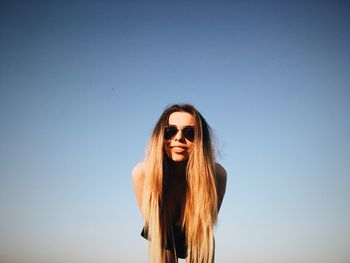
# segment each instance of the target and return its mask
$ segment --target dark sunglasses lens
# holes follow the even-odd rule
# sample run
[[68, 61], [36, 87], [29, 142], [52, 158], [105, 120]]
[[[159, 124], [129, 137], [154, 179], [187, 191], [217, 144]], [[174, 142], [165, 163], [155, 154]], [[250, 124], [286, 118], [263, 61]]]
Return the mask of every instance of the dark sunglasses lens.
[[190, 127], [185, 127], [182, 131], [184, 136], [187, 140], [192, 141], [194, 140], [194, 128]]
[[164, 135], [164, 139], [168, 140], [172, 138], [174, 136], [175, 136], [178, 130], [176, 127], [172, 126], [168, 127], [166, 127], [165, 130]]

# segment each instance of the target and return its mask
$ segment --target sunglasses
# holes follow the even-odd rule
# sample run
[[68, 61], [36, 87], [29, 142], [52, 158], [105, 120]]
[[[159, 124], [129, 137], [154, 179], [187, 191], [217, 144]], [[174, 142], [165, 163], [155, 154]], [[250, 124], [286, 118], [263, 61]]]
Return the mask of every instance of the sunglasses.
[[[170, 125], [165, 127], [164, 135], [164, 139], [167, 140], [169, 140], [173, 138], [177, 134], [180, 129], [178, 129], [178, 127], [174, 125]], [[186, 126], [182, 128], [181, 131], [183, 135], [187, 140], [192, 142], [194, 139], [194, 127], [192, 126]]]

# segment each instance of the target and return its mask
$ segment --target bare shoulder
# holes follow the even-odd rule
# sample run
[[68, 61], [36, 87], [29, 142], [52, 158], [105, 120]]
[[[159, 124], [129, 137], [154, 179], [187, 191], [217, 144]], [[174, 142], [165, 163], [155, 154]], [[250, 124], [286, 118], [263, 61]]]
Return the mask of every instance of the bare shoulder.
[[218, 163], [216, 163], [215, 166], [216, 173], [216, 177], [218, 181], [219, 182], [226, 182], [227, 178], [227, 173], [223, 166]]
[[133, 168], [131, 174], [134, 190], [138, 205], [141, 210], [142, 202], [143, 188], [144, 184], [145, 170], [145, 166], [144, 162], [139, 162], [141, 163], [137, 163]]
[[216, 176], [216, 180], [218, 196], [218, 210], [220, 209], [225, 193], [226, 189], [227, 175], [226, 171], [223, 166], [218, 163], [215, 164]]
[[138, 162], [132, 169], [132, 173], [131, 171], [132, 177], [132, 179], [134, 183], [136, 182], [144, 179], [145, 169], [145, 163], [143, 162]]

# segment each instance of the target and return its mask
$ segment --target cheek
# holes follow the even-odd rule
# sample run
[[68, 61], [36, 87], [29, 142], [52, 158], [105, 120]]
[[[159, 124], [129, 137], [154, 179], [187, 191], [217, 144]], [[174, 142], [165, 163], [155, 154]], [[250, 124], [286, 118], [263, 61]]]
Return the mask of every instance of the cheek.
[[189, 153], [192, 154], [193, 150], [193, 144], [192, 142], [189, 146]]
[[168, 157], [171, 157], [169, 156], [170, 154], [170, 149], [169, 144], [171, 143], [164, 141], [163, 147], [163, 151], [165, 152]]

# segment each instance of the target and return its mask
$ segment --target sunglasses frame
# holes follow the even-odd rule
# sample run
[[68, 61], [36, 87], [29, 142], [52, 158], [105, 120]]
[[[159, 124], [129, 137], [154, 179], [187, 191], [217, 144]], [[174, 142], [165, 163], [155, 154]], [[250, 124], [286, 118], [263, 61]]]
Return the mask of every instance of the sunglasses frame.
[[[164, 130], [164, 139], [166, 140], [170, 140], [174, 138], [180, 130], [185, 139], [191, 142], [193, 142], [195, 136], [194, 131], [194, 126], [189, 125], [181, 127], [182, 126], [171, 125], [167, 125]], [[175, 130], [172, 132], [175, 132], [175, 133], [169, 137], [169, 135], [167, 135], [167, 129], [169, 129], [170, 128]], [[187, 134], [189, 133], [185, 131], [191, 128], [192, 132], [190, 131], [193, 135], [194, 136]], [[176, 129], [176, 132], [175, 131]]]

